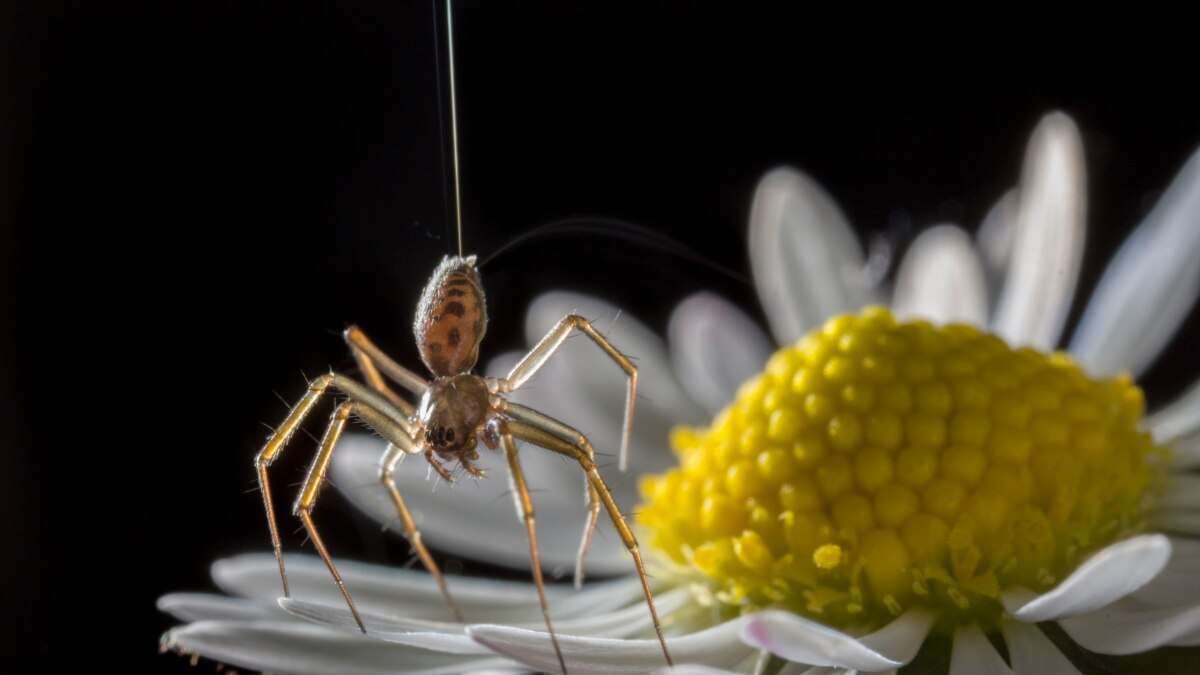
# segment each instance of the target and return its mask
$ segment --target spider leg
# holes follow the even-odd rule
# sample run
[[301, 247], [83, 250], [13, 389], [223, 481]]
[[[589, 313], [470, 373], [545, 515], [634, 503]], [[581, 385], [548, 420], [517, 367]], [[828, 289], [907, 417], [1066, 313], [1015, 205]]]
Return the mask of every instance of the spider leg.
[[377, 391], [384, 395], [390, 402], [410, 417], [414, 412], [414, 406], [400, 396], [387, 384], [383, 374], [414, 394], [421, 395], [428, 388], [428, 384], [424, 379], [400, 365], [375, 345], [355, 324], [344, 330], [343, 336], [367, 382]]
[[394, 479], [394, 471], [405, 455], [420, 453], [420, 446], [410, 441], [408, 445], [393, 444], [381, 464], [380, 473], [380, 480], [388, 492], [396, 508], [408, 539], [428, 572], [434, 577], [458, 623], [465, 623], [459, 607], [451, 595], [445, 580], [438, 566], [424, 544], [421, 533], [398, 489]]
[[625, 410], [619, 459], [619, 468], [623, 473], [627, 468], [627, 460], [633, 422], [633, 416], [637, 386], [637, 368], [629, 359], [612, 345], [609, 340], [594, 329], [588, 320], [580, 316], [572, 314], [565, 317], [553, 328], [515, 365], [501, 385], [504, 392], [514, 391], [532, 377], [536, 372], [563, 343], [574, 329], [584, 333], [626, 373], [628, 379]]
[[637, 540], [621, 512], [606, 483], [600, 475], [593, 458], [590, 443], [584, 435], [565, 424], [527, 407], [508, 402], [504, 413], [509, 420], [505, 423], [509, 433], [517, 438], [572, 458], [579, 462], [599, 496], [623, 542], [633, 557], [656, 632], [668, 664], [673, 665], [662, 631]]
[[568, 671], [552, 624], [544, 587], [544, 583], [536, 537], [535, 517], [534, 508], [512, 435], [504, 428], [501, 434], [514, 490], [518, 515], [523, 518], [529, 540], [532, 569], [544, 617], [557, 658], [563, 673]]
[[[341, 432], [345, 419], [351, 414], [357, 414], [386, 439], [394, 444], [403, 443], [400, 439], [410, 439], [405, 429], [404, 415], [386, 400], [363, 385], [340, 374], [331, 373], [320, 376], [311, 382], [308, 390], [256, 456], [255, 464], [271, 535], [273, 548], [279, 567], [285, 595], [290, 597], [290, 593], [267, 470], [279, 456], [290, 439], [324, 394], [330, 389], [339, 390], [348, 396], [354, 406], [339, 406], [331, 421], [297, 503], [297, 513], [303, 520], [340, 586], [340, 578], [324, 550], [324, 546], [312, 527], [308, 515], [298, 513], [301, 503], [315, 501], [315, 494], [324, 476], [333, 446]], [[357, 614], [347, 594], [348, 603], [357, 619]]]

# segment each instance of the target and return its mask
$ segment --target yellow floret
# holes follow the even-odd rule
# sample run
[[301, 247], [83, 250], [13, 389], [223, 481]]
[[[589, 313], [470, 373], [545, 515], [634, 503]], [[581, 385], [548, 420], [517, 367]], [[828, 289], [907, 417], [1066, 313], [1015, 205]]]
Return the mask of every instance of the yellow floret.
[[1160, 477], [1147, 455], [1162, 452], [1140, 428], [1144, 397], [1128, 378], [1093, 381], [1065, 355], [1011, 349], [998, 338], [968, 326], [897, 322], [885, 308], [869, 308], [857, 316], [838, 316], [791, 347], [780, 349], [707, 429], [676, 429], [670, 438], [681, 466], [642, 480], [638, 523], [649, 532], [649, 543], [677, 563], [692, 567], [707, 589], [705, 597], [740, 609], [778, 605], [832, 623], [881, 624], [917, 603], [941, 612], [943, 629], [968, 619], [987, 627], [1001, 618], [1000, 591], [1016, 586], [1042, 590], [1062, 579], [1088, 553], [1140, 529]]

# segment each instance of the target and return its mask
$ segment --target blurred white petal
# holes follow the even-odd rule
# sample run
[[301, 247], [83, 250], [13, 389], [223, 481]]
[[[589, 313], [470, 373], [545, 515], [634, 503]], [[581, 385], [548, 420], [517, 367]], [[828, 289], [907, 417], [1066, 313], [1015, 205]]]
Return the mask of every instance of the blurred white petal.
[[1169, 478], [1169, 488], [1158, 504], [1159, 509], [1200, 509], [1200, 475], [1193, 474], [1177, 473]]
[[1196, 382], [1183, 394], [1166, 406], [1146, 418], [1145, 424], [1153, 433], [1157, 443], [1168, 443], [1180, 437], [1200, 431], [1200, 382]]
[[968, 235], [959, 228], [949, 225], [941, 225], [923, 231], [911, 245], [898, 270], [893, 300], [893, 313], [900, 319], [922, 319], [941, 324], [956, 322], [985, 328], [987, 323], [987, 298], [986, 283], [982, 266]]
[[1153, 516], [1150, 523], [1152, 528], [1163, 532], [1200, 537], [1200, 511], [1194, 510], [1174, 510], [1159, 512]]
[[789, 168], [778, 168], [765, 175], [758, 183], [750, 216], [749, 249], [755, 284], [776, 340], [781, 345], [791, 344], [834, 314], [856, 310], [870, 301], [871, 296], [862, 286], [860, 273], [865, 262], [858, 238], [830, 196], [808, 176]]
[[1014, 347], [1027, 345], [1048, 351], [1056, 345], [1069, 310], [1081, 262], [1085, 233], [1085, 184], [1082, 146], [1075, 124], [1065, 114], [1055, 113], [1042, 119], [1030, 140], [1022, 173], [1017, 220], [1009, 271], [998, 302], [992, 329]]
[[[632, 671], [647, 671], [665, 666], [665, 659], [658, 639], [624, 640], [584, 637], [559, 634], [558, 641], [570, 673], [624, 673]], [[668, 638], [668, 645], [673, 659], [681, 663], [701, 663], [718, 668], [733, 668], [753, 652], [738, 639], [740, 619], [679, 637]], [[474, 625], [466, 629], [472, 637], [497, 652], [545, 671], [558, 671], [558, 662], [547, 633], [494, 625]]]
[[1014, 621], [1006, 621], [1001, 624], [1001, 630], [1007, 644], [1013, 671], [1022, 675], [1071, 675], [1080, 673], [1067, 658], [1045, 635], [1038, 627]]
[[1128, 597], [1153, 606], [1175, 606], [1196, 602], [1200, 595], [1200, 540], [1178, 537], [1171, 537], [1172, 555], [1164, 570], [1152, 580]]
[[747, 315], [727, 301], [709, 292], [693, 294], [677, 306], [671, 316], [668, 329], [670, 353], [675, 372], [692, 397], [704, 406], [709, 414], [714, 414], [729, 404], [741, 383], [761, 370], [773, 350], [769, 340]]
[[[433, 651], [455, 654], [488, 654], [488, 650], [466, 636], [462, 625], [450, 622], [425, 621], [403, 617], [394, 619], [360, 610], [360, 615], [367, 629], [366, 636], [377, 639]], [[296, 617], [336, 630], [360, 631], [355, 618], [344, 605], [340, 607], [318, 604], [290, 598], [280, 598], [279, 606]]]
[[1125, 369], [1137, 376], [1151, 364], [1189, 313], [1200, 293], [1200, 150], [1189, 159], [1153, 210], [1122, 246], [1105, 271], [1082, 318], [1070, 349], [1094, 373], [1105, 376]]
[[1161, 607], [1148, 607], [1132, 599], [1121, 600], [1100, 610], [1081, 616], [1060, 620], [1060, 625], [1072, 638], [1086, 649], [1103, 654], [1132, 654], [1183, 641], [1186, 645], [1200, 628], [1200, 600], [1193, 598], [1194, 604], [1187, 606]]
[[1001, 596], [1005, 606], [1014, 619], [1030, 623], [1080, 615], [1106, 605], [1133, 592], [1155, 577], [1166, 565], [1171, 553], [1171, 543], [1164, 535], [1153, 534], [1134, 537], [1111, 545], [1093, 555], [1080, 565], [1054, 589], [1030, 599], [1015, 591], [1006, 592]]
[[955, 630], [949, 670], [949, 675], [1011, 675], [1013, 672], [978, 627], [969, 624]]
[[[705, 420], [705, 412], [690, 399], [675, 380], [665, 344], [660, 337], [629, 314], [624, 314], [615, 306], [590, 296], [567, 292], [549, 292], [535, 299], [526, 313], [526, 337], [533, 345], [567, 314], [578, 313], [589, 319], [598, 332], [606, 336], [617, 349], [633, 360], [639, 370], [639, 407], [647, 400], [674, 423], [697, 423]], [[585, 336], [578, 335], [567, 340], [544, 367], [560, 367], [572, 374], [567, 381], [585, 394], [586, 400], [608, 412], [619, 433], [624, 410], [625, 375], [616, 364]], [[573, 410], [551, 411], [542, 412], [567, 418]]]
[[1015, 188], [1005, 193], [992, 207], [985, 216], [976, 235], [976, 242], [986, 278], [989, 315], [994, 311], [1000, 292], [1004, 285], [1011, 260], [1019, 199]]
[[742, 640], [748, 644], [771, 652], [785, 659], [820, 666], [847, 667], [860, 670], [875, 671], [896, 667], [904, 664], [869, 647], [859, 640], [843, 632], [788, 612], [769, 610], [750, 615], [741, 630]]

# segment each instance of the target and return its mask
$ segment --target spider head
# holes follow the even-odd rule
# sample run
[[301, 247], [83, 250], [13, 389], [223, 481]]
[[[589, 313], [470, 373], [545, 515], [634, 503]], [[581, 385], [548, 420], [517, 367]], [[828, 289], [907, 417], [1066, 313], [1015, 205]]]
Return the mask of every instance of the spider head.
[[418, 414], [423, 430], [425, 443], [443, 458], [469, 458], [476, 455], [477, 434], [483, 428], [488, 407], [488, 391], [483, 379], [475, 375], [460, 375], [455, 377], [441, 378], [433, 382], [422, 398]]

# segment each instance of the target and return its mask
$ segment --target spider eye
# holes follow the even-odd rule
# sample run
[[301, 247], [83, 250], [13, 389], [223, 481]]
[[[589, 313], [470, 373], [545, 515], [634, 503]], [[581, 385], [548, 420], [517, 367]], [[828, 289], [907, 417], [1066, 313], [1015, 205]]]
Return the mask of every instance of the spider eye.
[[448, 429], [445, 436], [446, 440], [452, 442], [455, 438], [455, 433], [453, 429]]

